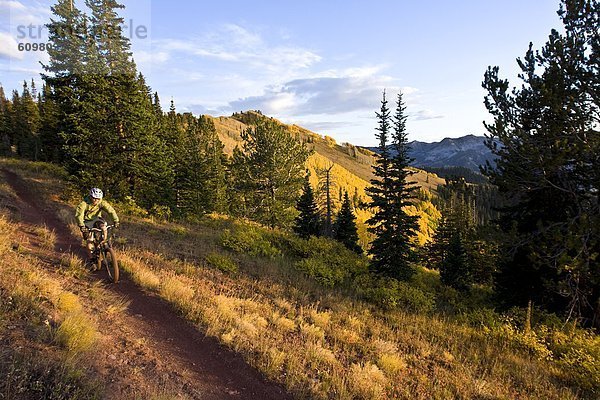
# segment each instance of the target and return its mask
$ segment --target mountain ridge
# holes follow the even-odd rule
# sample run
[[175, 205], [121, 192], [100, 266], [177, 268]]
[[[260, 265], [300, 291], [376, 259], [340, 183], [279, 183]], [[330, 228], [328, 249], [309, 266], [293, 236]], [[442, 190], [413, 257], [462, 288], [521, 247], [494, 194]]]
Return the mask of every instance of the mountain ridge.
[[[431, 143], [418, 141], [413, 141], [409, 142], [410, 149], [409, 156], [415, 160], [411, 165], [417, 168], [422, 168], [465, 167], [478, 173], [480, 171], [479, 166], [484, 165], [488, 162], [493, 163], [494, 156], [485, 144], [486, 137], [470, 134], [456, 138], [445, 138], [440, 141]], [[370, 151], [377, 152], [377, 147], [364, 147]]]

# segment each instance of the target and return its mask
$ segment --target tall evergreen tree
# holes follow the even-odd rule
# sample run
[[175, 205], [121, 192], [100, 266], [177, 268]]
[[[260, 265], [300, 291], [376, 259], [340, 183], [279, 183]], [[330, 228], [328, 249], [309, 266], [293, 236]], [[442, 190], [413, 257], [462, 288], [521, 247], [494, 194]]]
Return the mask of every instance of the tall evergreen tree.
[[377, 273], [393, 276], [392, 272], [394, 268], [396, 255], [387, 251], [387, 243], [392, 242], [393, 228], [391, 214], [391, 195], [390, 154], [388, 145], [390, 138], [390, 112], [387, 103], [386, 94], [384, 90], [380, 111], [376, 115], [378, 122], [376, 137], [379, 141], [378, 148], [378, 153], [373, 170], [375, 178], [371, 180], [371, 186], [366, 189], [371, 198], [370, 207], [374, 209], [373, 216], [367, 221], [369, 231], [376, 235], [374, 239], [368, 252], [373, 256], [372, 269]]
[[0, 155], [9, 155], [11, 152], [11, 122], [12, 106], [10, 102], [5, 95], [4, 89], [0, 85]]
[[307, 172], [304, 183], [303, 191], [296, 205], [299, 214], [296, 218], [293, 230], [299, 236], [307, 239], [311, 236], [319, 236], [321, 229], [321, 219], [312, 188], [310, 184], [308, 170]]
[[40, 118], [40, 127], [39, 132], [41, 152], [40, 157], [43, 161], [55, 162], [59, 163], [64, 159], [63, 151], [63, 142], [59, 134], [60, 118], [59, 120], [60, 111], [49, 85], [44, 84], [39, 97], [38, 106]]
[[[401, 95], [399, 95], [392, 133], [391, 128], [392, 121], [384, 91], [380, 112], [376, 113], [379, 123], [376, 136], [379, 141], [379, 155], [374, 168], [374, 174], [376, 178], [371, 181], [372, 186], [367, 189], [372, 199], [370, 205], [375, 211], [374, 215], [367, 221], [370, 226], [369, 230], [376, 235], [369, 252], [373, 255], [372, 268], [375, 273], [402, 280], [408, 279], [414, 272], [411, 265], [412, 251], [411, 239], [417, 230], [416, 218], [407, 214], [404, 207], [410, 204], [410, 200], [414, 197], [412, 184], [406, 180], [411, 174], [407, 169], [409, 162], [407, 154], [407, 146], [404, 115], [405, 109]], [[397, 153], [393, 158], [388, 143], [391, 138], [391, 146]]]
[[271, 227], [282, 226], [288, 226], [294, 221], [294, 206], [297, 196], [301, 189], [303, 181], [302, 174], [309, 152], [303, 144], [287, 132], [283, 126], [277, 122], [272, 120], [261, 119], [255, 127], [250, 127], [241, 134], [244, 141], [243, 151], [238, 148], [234, 149], [233, 168], [235, 183], [235, 188], [241, 195], [248, 216]]
[[339, 212], [338, 212], [334, 229], [334, 239], [344, 244], [349, 249], [359, 254], [363, 254], [363, 250], [358, 242], [359, 240], [356, 223], [356, 217], [351, 207], [351, 203], [347, 191], [344, 191], [344, 198]]
[[332, 194], [336, 185], [335, 180], [332, 175], [334, 164], [333, 163], [323, 168], [317, 168], [318, 182], [316, 198], [318, 204], [324, 215], [324, 218], [322, 226], [322, 231], [325, 236], [329, 237], [333, 237], [333, 203]]
[[435, 267], [439, 269], [442, 282], [459, 290], [468, 290], [473, 282], [473, 263], [472, 250], [469, 243], [475, 239], [471, 205], [472, 193], [471, 189], [462, 178], [447, 178], [445, 186], [440, 186], [438, 192], [442, 202], [442, 217], [440, 221], [429, 252], [427, 256]]
[[40, 122], [39, 112], [37, 104], [30, 90], [26, 81], [23, 83], [23, 89], [22, 94], [19, 99], [15, 102], [14, 113], [14, 123], [13, 127], [14, 143], [17, 148], [17, 154], [22, 157], [32, 160], [38, 160], [40, 148], [39, 136]]
[[128, 196], [136, 197], [147, 204], [161, 198], [164, 191], [158, 179], [164, 176], [162, 160], [156, 155], [166, 147], [163, 141], [151, 127], [155, 126], [155, 111], [143, 76], [137, 75], [135, 65], [131, 58], [130, 43], [121, 30], [122, 19], [117, 13], [123, 6], [113, 0], [87, 0], [86, 4], [92, 15], [89, 19], [73, 6], [73, 2], [59, 0], [53, 10], [57, 18], [49, 26], [49, 38], [52, 45], [46, 78], [59, 110], [60, 136], [64, 143], [64, 153], [70, 155], [64, 161], [68, 170], [82, 186], [99, 185], [116, 198]]
[[405, 279], [411, 276], [414, 271], [410, 264], [414, 256], [412, 242], [418, 232], [417, 216], [409, 215], [405, 209], [413, 204], [416, 197], [417, 185], [409, 179], [415, 172], [408, 167], [413, 160], [408, 156], [409, 148], [406, 127], [406, 107], [403, 100], [403, 96], [400, 91], [397, 98], [395, 113], [393, 117], [393, 128], [391, 146], [394, 151], [390, 167], [390, 174], [392, 186], [391, 197], [393, 226], [395, 230], [392, 245], [398, 256], [397, 262], [398, 276]]
[[[84, 48], [87, 35], [85, 17], [75, 5], [72, 0], [58, 0], [51, 10], [53, 14], [47, 27], [49, 44], [48, 48], [49, 62], [43, 65], [45, 72], [42, 76], [48, 89], [43, 93], [47, 101], [51, 101], [57, 106], [57, 125], [53, 127], [49, 125], [44, 125], [43, 137], [56, 136], [58, 144], [62, 147], [83, 134], [80, 127], [80, 119], [78, 115], [81, 109], [80, 98], [83, 94], [80, 87], [86, 63]], [[62, 158], [64, 149], [53, 149], [52, 152], [56, 152], [61, 155], [60, 159], [63, 163], [72, 164], [71, 158]], [[47, 131], [55, 128], [53, 134]], [[71, 172], [75, 172], [75, 168], [70, 168]]]
[[440, 266], [440, 278], [443, 283], [461, 291], [465, 291], [470, 288], [472, 281], [472, 276], [470, 262], [462, 233], [458, 230], [453, 230], [449, 239], [445, 254]]
[[488, 93], [484, 100], [495, 121], [485, 126], [489, 133], [488, 145], [497, 158], [495, 167], [488, 165], [485, 171], [509, 203], [502, 211], [501, 224], [505, 239], [498, 288], [503, 298], [511, 304], [526, 305], [530, 299], [555, 311], [565, 310], [568, 316], [581, 316], [600, 327], [600, 220], [598, 194], [600, 190], [600, 134], [597, 127], [600, 117], [598, 65], [600, 46], [600, 34], [597, 28], [600, 17], [600, 3], [596, 0], [563, 0], [559, 11], [564, 27], [564, 34], [553, 29], [541, 51], [534, 51], [531, 44], [524, 58], [518, 60], [523, 85], [509, 92], [509, 82], [499, 78], [498, 67], [488, 68], [483, 84]]
[[213, 122], [207, 116], [201, 116], [197, 118], [190, 116], [186, 134], [183, 136], [179, 154], [180, 168], [178, 172], [178, 181], [179, 195], [178, 204], [180, 209], [187, 215], [201, 215], [212, 211], [223, 212], [226, 206], [225, 175], [225, 168], [223, 164], [223, 146], [219, 139]]

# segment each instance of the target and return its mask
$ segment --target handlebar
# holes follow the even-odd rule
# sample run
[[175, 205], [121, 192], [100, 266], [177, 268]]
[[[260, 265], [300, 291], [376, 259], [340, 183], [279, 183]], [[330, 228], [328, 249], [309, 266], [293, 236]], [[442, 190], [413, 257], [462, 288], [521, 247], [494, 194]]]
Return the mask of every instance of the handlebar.
[[[94, 228], [89, 228], [88, 231], [93, 232], [103, 232], [104, 230], [100, 228], [98, 228], [92, 227]], [[113, 225], [106, 225], [106, 230], [112, 229], [116, 227]]]

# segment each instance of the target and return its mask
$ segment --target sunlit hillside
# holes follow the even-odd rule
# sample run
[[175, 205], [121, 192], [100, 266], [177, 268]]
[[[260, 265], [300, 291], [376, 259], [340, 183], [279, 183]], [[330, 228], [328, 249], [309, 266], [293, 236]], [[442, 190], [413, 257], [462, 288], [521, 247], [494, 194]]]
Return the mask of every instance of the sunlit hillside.
[[[410, 281], [390, 283], [368, 274], [367, 259], [326, 238], [301, 239], [286, 232], [219, 215], [208, 215], [194, 222], [169, 222], [143, 216], [128, 203], [114, 203], [123, 220], [116, 246], [124, 278], [118, 285], [107, 285], [100, 274], [88, 272], [77, 254], [63, 252], [59, 242], [80, 237], [72, 214], [79, 198], [72, 196], [63, 170], [52, 165], [0, 159], [0, 211], [0, 293], [6, 301], [0, 302], [0, 377], [0, 398], [96, 399], [105, 398], [133, 399], [204, 398], [203, 388], [212, 379], [205, 373], [194, 377], [185, 371], [195, 365], [165, 351], [171, 339], [153, 335], [163, 327], [155, 320], [148, 333], [137, 322], [162, 298], [161, 321], [177, 313], [191, 334], [196, 331], [222, 346], [218, 354], [234, 352], [295, 399], [385, 400], [390, 399], [596, 399], [599, 392], [598, 365], [600, 342], [597, 336], [572, 324], [559, 324], [553, 317], [536, 311], [529, 321], [517, 311], [503, 316], [490, 308], [488, 289], [477, 287], [464, 294], [442, 284], [438, 272], [419, 267]], [[52, 222], [55, 229], [23, 220], [36, 213]], [[200, 341], [189, 340], [187, 346], [195, 353]], [[141, 304], [149, 307], [141, 314], [137, 309]]]
[[[372, 167], [375, 161], [375, 154], [367, 149], [361, 148], [348, 143], [339, 144], [332, 138], [328, 136], [323, 136], [296, 125], [286, 125], [290, 133], [305, 143], [314, 152], [307, 162], [307, 168], [311, 174], [311, 185], [316, 189], [317, 193], [321, 192], [319, 176], [327, 169], [331, 168], [330, 176], [332, 185], [331, 194], [334, 213], [339, 209], [344, 191], [348, 191], [349, 196], [353, 202], [362, 246], [366, 246], [370, 239], [366, 229], [365, 221], [372, 215], [370, 210], [360, 206], [359, 204], [369, 200], [365, 190], [373, 176]], [[212, 118], [220, 138], [224, 145], [224, 151], [231, 156], [234, 147], [242, 145], [241, 133], [251, 124], [266, 116], [253, 111], [243, 113], [237, 113], [230, 117], [220, 117]], [[432, 232], [440, 213], [428, 199], [418, 201], [414, 208], [408, 212], [421, 216], [420, 231], [417, 238], [418, 243], [422, 244], [431, 238]], [[444, 183], [444, 179], [440, 178], [436, 175], [416, 168], [415, 173], [412, 177], [419, 187], [425, 189], [425, 197], [430, 195], [426, 192], [435, 193], [437, 186]]]

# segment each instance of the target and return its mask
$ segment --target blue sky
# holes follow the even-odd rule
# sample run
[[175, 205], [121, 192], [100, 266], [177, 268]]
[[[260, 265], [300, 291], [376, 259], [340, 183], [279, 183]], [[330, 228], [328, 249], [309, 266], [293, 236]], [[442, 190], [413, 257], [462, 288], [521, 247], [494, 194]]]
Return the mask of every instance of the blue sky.
[[[489, 118], [483, 104], [484, 93], [481, 84], [487, 65], [499, 65], [502, 75], [517, 85], [515, 59], [524, 55], [530, 41], [538, 48], [545, 42], [551, 28], [559, 28], [558, 0], [368, 0], [199, 1], [137, 1], [124, 1], [126, 8], [123, 12], [136, 63], [154, 91], [158, 92], [165, 110], [173, 97], [178, 111], [190, 111], [196, 114], [229, 115], [235, 111], [258, 109], [287, 123], [294, 123], [335, 139], [360, 145], [374, 145], [375, 111], [379, 108], [382, 90], [387, 89], [389, 100], [394, 100], [398, 91], [403, 90], [409, 116], [407, 126], [410, 140], [437, 141], [443, 138], [485, 133], [482, 121]], [[47, 58], [42, 52], [18, 52], [18, 43], [43, 42], [47, 37], [45, 28], [40, 39], [22, 27], [41, 26], [49, 20], [51, 0], [0, 0], [0, 82], [7, 92], [20, 87], [23, 79], [39, 78], [39, 61]], [[74, 0], [82, 9], [84, 1]], [[130, 34], [137, 29], [140, 35]]]

